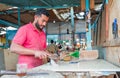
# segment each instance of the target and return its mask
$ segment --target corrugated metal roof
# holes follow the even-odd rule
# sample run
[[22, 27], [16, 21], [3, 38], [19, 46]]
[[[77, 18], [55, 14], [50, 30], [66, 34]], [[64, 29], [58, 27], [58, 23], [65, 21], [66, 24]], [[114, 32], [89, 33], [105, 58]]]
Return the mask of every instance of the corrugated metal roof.
[[[10, 9], [8, 8], [15, 7], [20, 7], [20, 12], [21, 16], [20, 19], [21, 25], [25, 24], [31, 21], [33, 21], [34, 11], [35, 13], [35, 8], [48, 8], [50, 13], [50, 18], [49, 22], [55, 21], [58, 22], [64, 21], [68, 20], [68, 17], [65, 18], [61, 20], [57, 17], [60, 16], [58, 17], [63, 17], [61, 16], [62, 14], [60, 13], [68, 13], [70, 12], [70, 8], [67, 8], [73, 6], [74, 8], [74, 14], [76, 14], [80, 12], [81, 10], [80, 4], [81, 0], [0, 0], [0, 3], [3, 3], [1, 4], [0, 5], [0, 20], [4, 20], [4, 21], [16, 24], [18, 24], [18, 8], [14, 9]], [[103, 1], [104, 0], [95, 0], [95, 5], [97, 2], [97, 4]], [[54, 10], [56, 10], [57, 14], [55, 14]], [[0, 24], [0, 26], [6, 26], [1, 24]], [[77, 18], [76, 17], [75, 15], [75, 18], [76, 19], [79, 19]], [[74, 7], [74, 6], [78, 6], [79, 7]]]
[[23, 8], [42, 8], [40, 7], [49, 8], [61, 8], [73, 6], [79, 6], [80, 4], [80, 0], [19, 0], [21, 1], [15, 0], [0, 0], [0, 3], [2, 3], [13, 6], [17, 6]]

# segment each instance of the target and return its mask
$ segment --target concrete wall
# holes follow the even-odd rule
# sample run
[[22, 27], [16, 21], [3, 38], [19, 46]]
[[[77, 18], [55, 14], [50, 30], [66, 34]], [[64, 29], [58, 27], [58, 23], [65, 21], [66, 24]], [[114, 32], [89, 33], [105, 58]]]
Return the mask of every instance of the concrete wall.
[[4, 49], [4, 57], [5, 69], [8, 70], [16, 70], [16, 66], [18, 59], [18, 55], [14, 53], [11, 53], [8, 49]]
[[2, 49], [0, 49], [0, 70], [4, 70], [5, 69], [4, 56], [4, 50]]
[[[47, 28], [48, 29], [46, 29], [48, 34], [59, 34], [59, 30], [60, 30], [60, 34], [65, 33], [67, 33], [67, 27], [71, 33], [72, 29], [73, 31], [73, 27], [71, 27], [71, 23], [69, 22], [59, 23], [61, 22], [58, 22], [54, 23], [48, 23]], [[83, 20], [77, 20], [79, 21], [75, 21], [75, 27], [74, 25], [76, 33], [85, 32], [86, 32], [86, 30], [85, 21]]]
[[120, 5], [120, 0], [110, 0], [109, 5], [109, 36], [108, 40], [109, 40], [113, 39], [112, 28], [112, 23], [115, 17], [116, 19], [117, 17], [118, 27], [118, 32], [119, 30], [118, 34], [120, 37], [120, 9], [119, 11]]
[[12, 53], [7, 49], [0, 49], [0, 70], [16, 70], [16, 66], [18, 58], [18, 55], [14, 54], [16, 53]]
[[97, 50], [96, 49], [98, 50], [98, 56], [99, 54], [98, 58], [101, 59], [105, 59], [106, 61], [106, 48], [104, 48], [101, 46], [95, 46], [94, 45], [93, 50]]
[[118, 66], [120, 66], [120, 38], [116, 39], [111, 40], [104, 44], [104, 45], [106, 49], [106, 60]]
[[[115, 17], [116, 19], [117, 17], [118, 25], [118, 35], [120, 36], [120, 10], [119, 11], [120, 5], [120, 0], [109, 0], [109, 3], [104, 6], [104, 9], [102, 13], [100, 18], [99, 19], [96, 29], [97, 32], [94, 33], [94, 40], [93, 38], [94, 42], [93, 40], [95, 47], [93, 47], [99, 50], [99, 58], [101, 58], [105, 59], [110, 62], [118, 66], [120, 66], [120, 51], [119, 53], [120, 49], [120, 37], [118, 38], [117, 39], [113, 39], [112, 28], [112, 23]], [[108, 26], [108, 33], [106, 30], [106, 26], [107, 24]], [[105, 23], [107, 23], [106, 20], [107, 18], [105, 17], [108, 16], [108, 20], [108, 24]], [[108, 15], [107, 15], [106, 10], [107, 12], [107, 6], [108, 8]], [[106, 32], [108, 35], [108, 37], [106, 37]]]
[[118, 35], [120, 36], [120, 10], [119, 11], [120, 5], [120, 0], [109, 0], [109, 5], [108, 3], [109, 7], [108, 5], [109, 9], [108, 8], [109, 13], [109, 25], [108, 23], [109, 27], [109, 35], [107, 40], [103, 45], [106, 49], [106, 60], [107, 60], [112, 63], [118, 66], [120, 66], [120, 51], [119, 53], [120, 49], [120, 37], [118, 38], [114, 39], [113, 40], [112, 27], [112, 23], [115, 17], [116, 19], [117, 17], [118, 25], [118, 32], [119, 30]]
[[119, 50], [120, 52], [120, 47], [111, 47], [113, 48], [109, 47], [108, 46], [107, 51], [106, 55], [108, 55], [106, 57], [108, 61], [116, 65], [120, 66], [120, 54]]

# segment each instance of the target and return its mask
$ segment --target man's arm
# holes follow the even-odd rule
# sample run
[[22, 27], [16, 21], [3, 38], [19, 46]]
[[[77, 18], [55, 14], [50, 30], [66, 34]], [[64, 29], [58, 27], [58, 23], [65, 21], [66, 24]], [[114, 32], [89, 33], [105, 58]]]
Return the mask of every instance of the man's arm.
[[35, 51], [33, 50], [28, 49], [20, 45], [13, 42], [12, 43], [10, 47], [10, 51], [18, 54], [29, 55], [34, 55], [35, 53]]
[[42, 58], [46, 58], [46, 57], [51, 55], [48, 53], [49, 52], [35, 50], [28, 49], [20, 45], [13, 42], [12, 43], [10, 49], [10, 51], [18, 54], [25, 55], [35, 55], [33, 56], [37, 57], [41, 59]]

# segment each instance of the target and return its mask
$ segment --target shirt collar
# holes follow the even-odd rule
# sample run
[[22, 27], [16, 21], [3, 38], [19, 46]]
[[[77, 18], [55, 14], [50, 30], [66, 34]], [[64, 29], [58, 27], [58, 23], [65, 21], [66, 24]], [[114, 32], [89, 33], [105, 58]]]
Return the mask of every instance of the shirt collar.
[[32, 29], [32, 30], [36, 30], [33, 24], [31, 22], [29, 23]]

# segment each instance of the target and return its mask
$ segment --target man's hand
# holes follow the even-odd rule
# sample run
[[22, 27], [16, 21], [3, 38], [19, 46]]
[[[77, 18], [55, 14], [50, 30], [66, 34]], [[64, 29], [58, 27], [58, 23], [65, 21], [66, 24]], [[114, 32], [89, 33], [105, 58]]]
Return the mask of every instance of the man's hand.
[[51, 54], [45, 51], [36, 51], [34, 55], [36, 56], [34, 57], [41, 59], [46, 58], [50, 56], [51, 56]]

